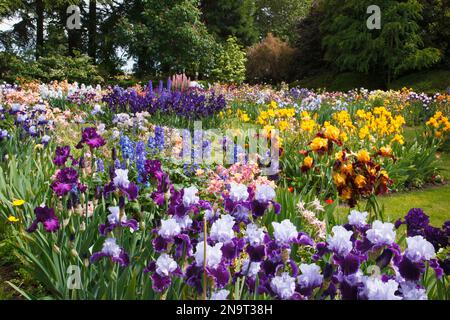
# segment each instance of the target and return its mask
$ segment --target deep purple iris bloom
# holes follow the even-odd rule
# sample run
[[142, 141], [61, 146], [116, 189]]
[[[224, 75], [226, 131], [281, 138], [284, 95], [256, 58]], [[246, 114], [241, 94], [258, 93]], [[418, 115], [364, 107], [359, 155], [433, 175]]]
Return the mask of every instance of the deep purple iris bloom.
[[82, 133], [82, 138], [75, 148], [80, 149], [84, 146], [82, 145], [85, 144], [89, 146], [89, 148], [94, 149], [98, 148], [106, 144], [106, 143], [102, 136], [98, 134], [95, 128], [91, 127], [87, 128], [85, 128]]
[[69, 146], [66, 146], [62, 147], [57, 147], [55, 153], [55, 158], [53, 159], [53, 163], [57, 166], [64, 166], [67, 160], [70, 156], [70, 148]]
[[67, 167], [62, 169], [57, 173], [55, 181], [52, 182], [51, 187], [55, 194], [59, 196], [63, 196], [67, 194], [73, 190], [77, 190], [83, 193], [86, 189], [86, 186], [82, 185], [78, 180], [78, 172], [74, 169], [70, 167]]
[[38, 207], [34, 210], [36, 217], [29, 228], [28, 227], [27, 232], [32, 232], [36, 231], [39, 223], [43, 224], [45, 230], [52, 233], [57, 231], [58, 230], [60, 226], [59, 221], [55, 213], [53, 208], [50, 208], [46, 206], [44, 207]]

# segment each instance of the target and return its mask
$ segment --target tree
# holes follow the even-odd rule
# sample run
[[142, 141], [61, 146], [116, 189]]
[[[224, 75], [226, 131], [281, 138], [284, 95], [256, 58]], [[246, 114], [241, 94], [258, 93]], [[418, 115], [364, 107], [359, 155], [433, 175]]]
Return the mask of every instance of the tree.
[[138, 75], [154, 75], [184, 73], [191, 77], [208, 74], [214, 62], [214, 55], [218, 47], [213, 37], [200, 19], [201, 13], [195, 0], [138, 0], [129, 8], [126, 18], [122, 20], [121, 28], [122, 32], [122, 45], [127, 48], [130, 55], [136, 59], [135, 70]]
[[229, 37], [226, 42], [223, 46], [222, 50], [217, 54], [215, 62], [215, 67], [211, 73], [214, 80], [222, 82], [231, 83], [241, 84], [245, 79], [246, 68], [245, 65], [247, 60], [245, 50], [244, 52], [235, 37]]
[[257, 39], [257, 31], [254, 24], [255, 6], [254, 0], [202, 0], [201, 3], [202, 18], [209, 31], [221, 40], [226, 41], [231, 36], [235, 37], [243, 44], [247, 46], [253, 44]]
[[248, 49], [247, 56], [248, 61], [246, 66], [247, 70], [247, 78], [253, 82], [258, 82], [278, 83], [290, 80], [292, 69], [293, 59], [295, 50], [292, 48], [285, 42], [269, 33], [260, 43], [254, 45]]
[[322, 7], [318, 1], [311, 8], [307, 16], [298, 22], [295, 29], [295, 47], [296, 51], [295, 56], [295, 60], [296, 78], [299, 79], [309, 76], [311, 76], [326, 65], [325, 61], [323, 60], [324, 54], [322, 43], [323, 37], [320, 26], [324, 19], [323, 5]]
[[43, 0], [36, 0], [36, 15], [37, 19], [36, 26], [36, 60], [42, 53], [42, 51], [44, 43], [44, 5]]
[[95, 63], [96, 59], [96, 44], [97, 22], [97, 12], [96, 8], [97, 4], [96, 0], [90, 0], [89, 3], [89, 10], [88, 31], [88, 55], [92, 58], [94, 63]]
[[435, 47], [439, 49], [443, 56], [443, 64], [450, 68], [450, 0], [420, 0], [420, 2], [423, 7], [422, 15], [423, 19], [419, 23], [420, 28], [422, 31], [422, 36], [425, 46]]
[[295, 34], [293, 31], [298, 22], [307, 15], [312, 2], [312, 0], [255, 0], [256, 4], [256, 22], [261, 36], [265, 37], [269, 32], [293, 45], [295, 38]]
[[378, 0], [382, 15], [382, 20], [381, 30], [368, 30], [366, 20], [370, 16], [365, 12], [374, 1], [366, 0], [351, 0], [343, 2], [339, 0], [324, 0], [325, 10], [325, 19], [321, 26], [325, 35], [323, 42], [326, 48], [325, 59], [333, 63], [341, 70], [347, 70], [367, 73], [372, 73], [376, 76], [380, 74], [386, 79], [386, 84], [390, 83], [392, 79], [409, 70], [416, 70], [429, 67], [439, 61], [440, 53], [438, 49], [430, 47], [423, 47], [423, 43], [418, 22], [421, 18], [422, 7], [417, 0], [398, 1], [390, 0]]

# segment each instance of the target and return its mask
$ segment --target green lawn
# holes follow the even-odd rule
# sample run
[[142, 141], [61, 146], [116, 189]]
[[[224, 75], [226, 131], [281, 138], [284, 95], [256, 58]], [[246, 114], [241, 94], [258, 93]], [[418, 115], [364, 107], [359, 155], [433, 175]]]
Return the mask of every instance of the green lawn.
[[[450, 220], [450, 207], [449, 203], [450, 195], [450, 185], [444, 185], [446, 186], [432, 187], [427, 189], [404, 193], [399, 193], [381, 197], [378, 198], [380, 205], [384, 206], [384, 218], [388, 221], [395, 222], [397, 219], [405, 216], [411, 208], [422, 208], [426, 214], [430, 216], [430, 220], [432, 225], [439, 227], [447, 220]], [[349, 212], [349, 208], [343, 207], [339, 207], [337, 213], [340, 219], [344, 219]]]

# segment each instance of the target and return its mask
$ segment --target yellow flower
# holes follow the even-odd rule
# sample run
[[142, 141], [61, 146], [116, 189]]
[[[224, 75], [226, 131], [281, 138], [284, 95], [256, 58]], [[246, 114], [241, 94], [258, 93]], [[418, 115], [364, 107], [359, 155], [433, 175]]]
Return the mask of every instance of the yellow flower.
[[278, 128], [279, 126], [280, 131], [284, 131], [289, 128], [289, 123], [287, 121], [283, 120], [284, 121], [280, 121], [278, 124]]
[[270, 106], [271, 108], [276, 109], [278, 107], [276, 102], [275, 101], [271, 101]]
[[303, 165], [307, 168], [311, 168], [313, 164], [313, 158], [309, 156], [307, 156], [303, 161]]
[[310, 119], [305, 119], [307, 120], [303, 120], [300, 125], [301, 129], [308, 132], [313, 132], [314, 129], [316, 125], [316, 123], [315, 121]]
[[317, 137], [315, 138], [314, 138], [310, 144], [311, 149], [315, 151], [321, 150], [323, 148], [327, 149], [328, 145], [328, 140], [323, 138]]
[[404, 139], [402, 135], [398, 134], [397, 133], [391, 141], [392, 142], [397, 142], [402, 145], [404, 144]]
[[351, 199], [352, 195], [352, 191], [350, 187], [347, 187], [342, 190], [341, 197], [345, 200], [347, 200]]
[[345, 177], [343, 174], [339, 173], [334, 173], [333, 176], [334, 183], [335, 183], [337, 187], [339, 187], [345, 185], [346, 182]]
[[335, 160], [343, 160], [344, 154], [344, 152], [342, 151], [338, 151], [340, 152], [336, 152], [334, 156], [335, 158]]
[[364, 188], [366, 184], [366, 179], [365, 177], [361, 175], [357, 175], [355, 179], [355, 183], [358, 188]]
[[325, 136], [327, 139], [334, 140], [338, 140], [339, 138], [340, 130], [334, 126], [330, 125], [326, 127], [325, 132]]
[[9, 216], [8, 219], [8, 221], [14, 223], [14, 222], [18, 222], [19, 220], [19, 219], [13, 216]]
[[25, 202], [24, 200], [18, 199], [14, 199], [12, 203], [13, 206], [22, 206]]
[[381, 147], [380, 150], [380, 154], [383, 156], [390, 156], [392, 153], [392, 149], [389, 145], [385, 147]]
[[342, 164], [340, 170], [343, 173], [348, 174], [352, 174], [353, 172], [353, 166], [350, 162], [349, 164]]
[[365, 163], [369, 161], [370, 161], [370, 157], [369, 153], [365, 150], [362, 150], [358, 152], [357, 157], [358, 161]]

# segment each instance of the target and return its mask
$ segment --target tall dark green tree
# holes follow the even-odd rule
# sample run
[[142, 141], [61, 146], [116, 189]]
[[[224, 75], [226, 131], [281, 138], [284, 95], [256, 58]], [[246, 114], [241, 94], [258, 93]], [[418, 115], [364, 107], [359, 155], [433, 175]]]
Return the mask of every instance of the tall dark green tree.
[[317, 73], [327, 65], [323, 58], [324, 56], [324, 50], [322, 45], [323, 35], [321, 31], [320, 26], [324, 19], [324, 13], [323, 6], [320, 1], [316, 1], [309, 11], [308, 15], [297, 23], [295, 30], [295, 35], [294, 46], [296, 50], [294, 59], [297, 79], [300, 79]]
[[197, 74], [207, 75], [212, 66], [216, 43], [201, 20], [201, 13], [198, 7], [198, 2], [194, 0], [136, 0], [128, 10], [127, 18], [123, 19], [121, 25], [123, 46], [127, 48], [129, 55], [136, 59], [135, 70], [139, 75], [149, 75], [185, 73], [194, 78]]
[[255, 0], [256, 6], [256, 23], [261, 37], [265, 37], [269, 32], [278, 37], [291, 44], [293, 44], [295, 40], [295, 28], [298, 22], [307, 15], [311, 6], [312, 0]]
[[373, 4], [373, 0], [326, 0], [324, 2], [326, 15], [322, 27], [325, 35], [323, 43], [326, 49], [325, 58], [334, 64], [341, 70], [347, 70], [374, 74], [383, 76], [388, 84], [396, 77], [409, 70], [418, 70], [432, 66], [440, 60], [441, 54], [438, 49], [424, 46], [419, 25], [421, 18], [422, 7], [417, 0], [396, 1], [392, 0], [378, 0], [377, 4], [381, 10], [381, 29], [369, 30], [366, 22], [369, 16], [366, 12], [368, 7]]
[[230, 36], [235, 37], [243, 44], [248, 46], [256, 42], [258, 33], [255, 27], [255, 0], [202, 0], [201, 5], [202, 17], [209, 31], [223, 41], [226, 41]]

